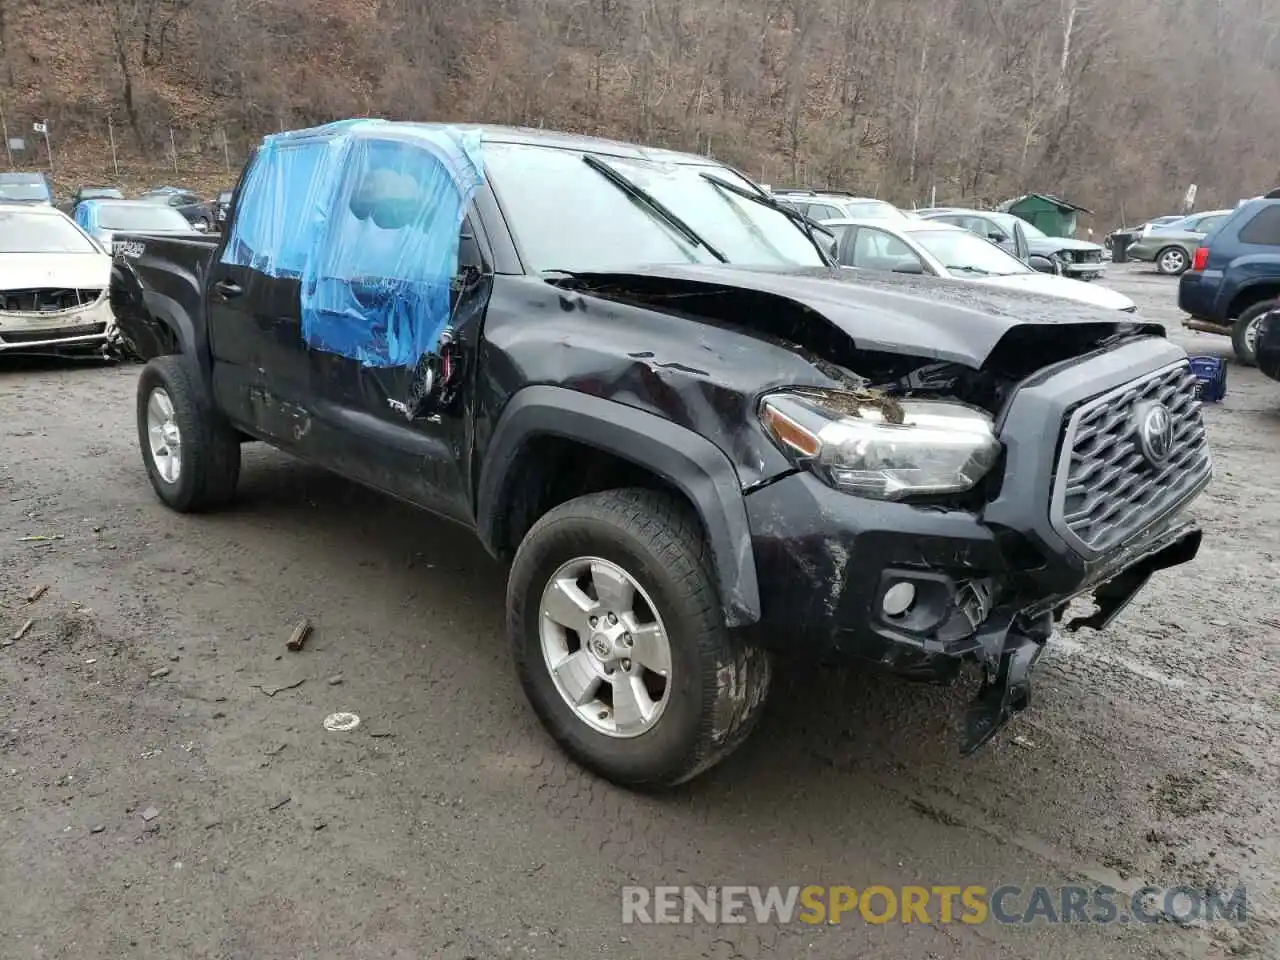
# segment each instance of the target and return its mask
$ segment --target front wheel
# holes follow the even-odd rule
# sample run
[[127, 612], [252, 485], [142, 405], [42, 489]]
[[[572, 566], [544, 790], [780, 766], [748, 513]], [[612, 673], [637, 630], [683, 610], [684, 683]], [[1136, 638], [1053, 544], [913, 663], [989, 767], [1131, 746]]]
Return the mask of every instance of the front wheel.
[[181, 355], [167, 355], [151, 359], [140, 373], [137, 394], [137, 427], [144, 464], [156, 495], [169, 507], [180, 512], [197, 512], [223, 505], [233, 497], [240, 469], [239, 436], [201, 396], [199, 386]]
[[677, 498], [650, 490], [624, 489], [586, 495], [555, 508], [536, 522], [517, 550], [508, 585], [508, 620], [519, 678], [535, 712], [552, 737], [578, 762], [615, 783], [639, 787], [670, 787], [690, 779], [730, 754], [749, 734], [764, 703], [772, 668], [767, 653], [732, 636], [725, 626], [708, 547], [696, 518]]
[[1190, 263], [1187, 253], [1181, 247], [1171, 246], [1160, 251], [1156, 257], [1157, 270], [1161, 275], [1176, 276], [1180, 275], [1188, 269]]
[[1265, 301], [1254, 305], [1243, 311], [1233, 325], [1231, 336], [1233, 348], [1238, 362], [1244, 366], [1256, 366], [1256, 351], [1258, 331], [1262, 320], [1266, 313], [1280, 305], [1280, 301]]

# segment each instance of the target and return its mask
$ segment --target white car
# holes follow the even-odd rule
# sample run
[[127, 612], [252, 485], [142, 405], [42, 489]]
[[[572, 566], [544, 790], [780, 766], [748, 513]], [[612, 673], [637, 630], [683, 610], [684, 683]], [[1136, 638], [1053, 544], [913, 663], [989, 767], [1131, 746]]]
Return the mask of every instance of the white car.
[[842, 266], [960, 279], [989, 286], [1060, 297], [1088, 305], [1133, 313], [1137, 305], [1127, 296], [1101, 285], [1038, 271], [992, 242], [981, 238], [964, 228], [929, 219], [907, 219], [900, 221], [832, 219], [820, 223], [837, 238], [836, 257]]
[[115, 323], [108, 292], [112, 262], [111, 257], [70, 218], [51, 205], [0, 204], [0, 352], [60, 352], [70, 350], [91, 350], [104, 347], [115, 338]]
[[796, 189], [775, 189], [770, 192], [774, 199], [818, 222], [832, 218], [848, 218], [862, 220], [888, 220], [899, 221], [907, 218], [907, 214], [889, 202], [870, 197], [863, 197], [841, 192], [820, 192]]

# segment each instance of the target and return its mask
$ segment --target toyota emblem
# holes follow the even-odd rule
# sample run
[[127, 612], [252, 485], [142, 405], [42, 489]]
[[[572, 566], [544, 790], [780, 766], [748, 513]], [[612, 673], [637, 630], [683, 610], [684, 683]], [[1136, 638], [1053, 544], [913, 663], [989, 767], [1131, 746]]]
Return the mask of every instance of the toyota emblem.
[[1167, 461], [1173, 451], [1174, 437], [1174, 427], [1172, 418], [1167, 407], [1158, 402], [1151, 402], [1141, 406], [1136, 412], [1137, 434], [1140, 449], [1145, 458], [1154, 466], [1158, 466]]

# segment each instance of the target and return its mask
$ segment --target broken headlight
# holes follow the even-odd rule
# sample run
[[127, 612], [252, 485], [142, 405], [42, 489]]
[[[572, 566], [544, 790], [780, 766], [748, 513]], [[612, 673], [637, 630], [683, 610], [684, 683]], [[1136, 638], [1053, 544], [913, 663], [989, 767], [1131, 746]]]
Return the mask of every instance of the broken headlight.
[[759, 416], [768, 433], [797, 464], [808, 468], [832, 487], [855, 495], [882, 500], [895, 500], [914, 495], [955, 493], [969, 490], [994, 466], [1001, 450], [987, 413], [956, 403], [922, 400], [898, 401], [888, 396], [827, 391], [795, 391], [769, 394], [760, 401]]

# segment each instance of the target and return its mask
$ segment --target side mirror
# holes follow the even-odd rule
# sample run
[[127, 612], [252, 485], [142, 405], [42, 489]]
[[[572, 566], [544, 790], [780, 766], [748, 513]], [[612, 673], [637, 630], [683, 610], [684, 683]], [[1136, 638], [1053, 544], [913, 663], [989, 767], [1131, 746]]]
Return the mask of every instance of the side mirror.
[[894, 267], [892, 272], [900, 274], [917, 275], [923, 275], [925, 272], [921, 263], [916, 260], [912, 260], [903, 262]]
[[207, 225], [202, 221], [199, 221], [193, 224], [193, 228], [196, 232], [203, 233], [207, 233], [209, 229]]
[[1050, 274], [1057, 274], [1060, 272], [1056, 263], [1050, 259], [1046, 257], [1038, 255], [1031, 255], [1026, 259], [1029, 265], [1038, 272]]

